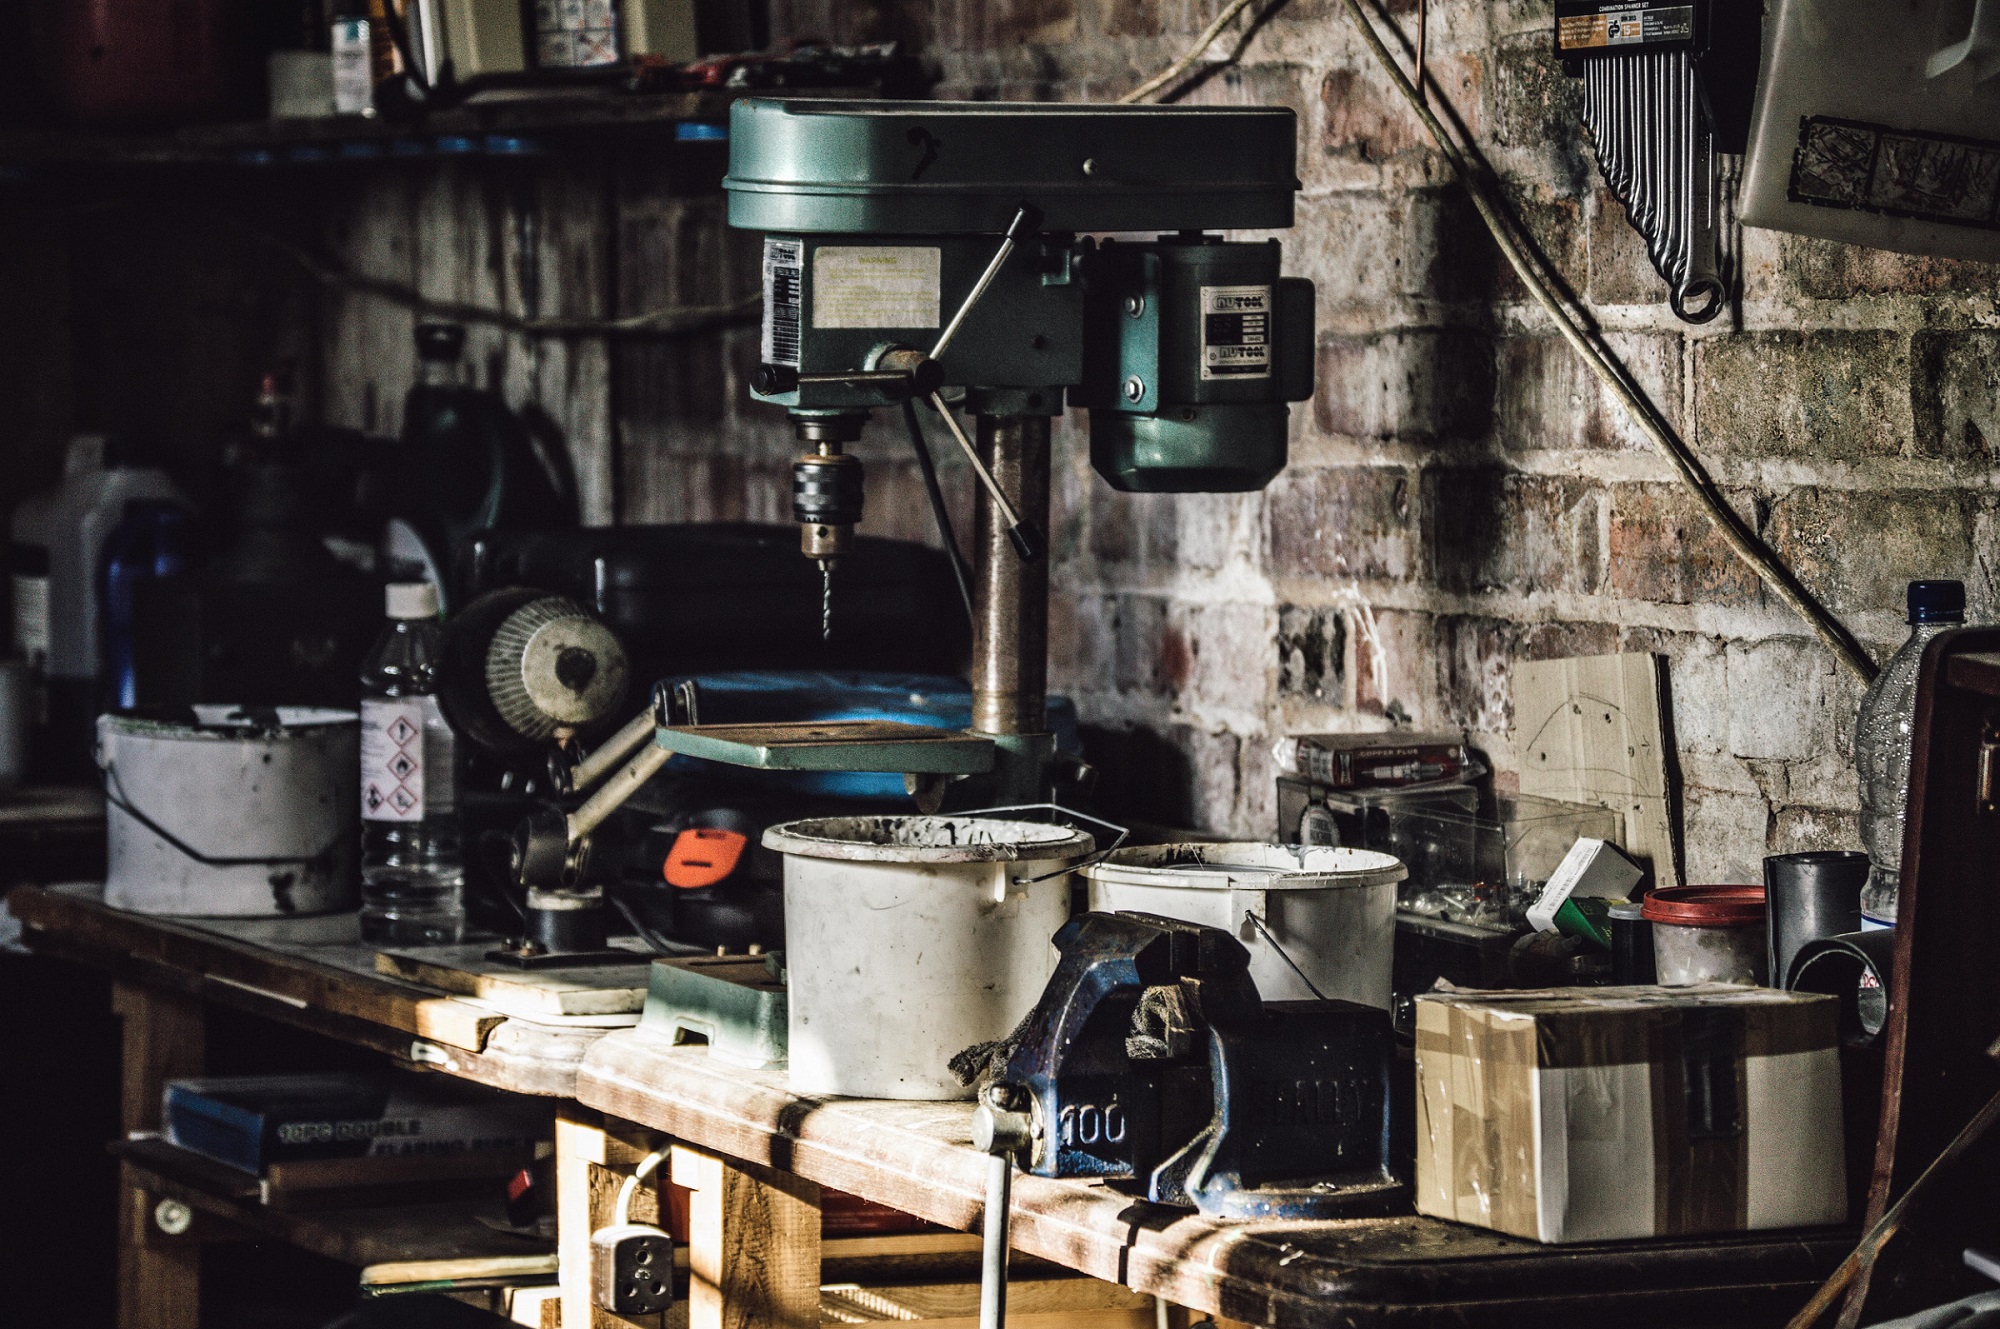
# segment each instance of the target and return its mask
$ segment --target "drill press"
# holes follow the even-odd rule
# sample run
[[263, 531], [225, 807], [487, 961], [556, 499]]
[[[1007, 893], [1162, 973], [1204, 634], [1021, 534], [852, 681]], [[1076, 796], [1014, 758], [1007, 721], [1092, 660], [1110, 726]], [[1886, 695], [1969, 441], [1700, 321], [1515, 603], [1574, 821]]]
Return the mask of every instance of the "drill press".
[[1293, 221], [1296, 118], [1290, 109], [744, 99], [732, 108], [729, 224], [763, 233], [764, 327], [751, 395], [786, 410], [802, 447], [792, 489], [803, 554], [821, 564], [824, 624], [837, 623], [837, 564], [864, 512], [862, 463], [848, 451], [874, 411], [916, 401], [935, 413], [978, 477], [971, 573], [974, 624], [972, 731], [949, 733], [890, 723], [677, 727], [655, 706], [565, 775], [569, 794], [597, 790], [572, 810], [552, 809], [518, 833], [515, 863], [524, 884], [546, 886], [582, 877], [591, 831], [675, 752], [752, 768], [902, 772], [921, 807], [936, 809], [952, 781], [966, 780], [964, 796], [999, 804], [1046, 800], [1054, 745], [1045, 721], [1050, 420], [1070, 406], [1089, 411], [1092, 465], [1114, 488], [1129, 492], [1240, 492], [1263, 488], [1286, 463], [1289, 403], [1312, 395], [1314, 343], [1312, 283], [1281, 276], [1278, 240], [1228, 241], [1217, 232], [1286, 229]]
[[[1312, 393], [1313, 285], [1281, 275], [1278, 241], [1228, 242], [1214, 231], [1286, 228], [1293, 222], [1295, 118], [1289, 109], [745, 100], [733, 109], [729, 223], [765, 233], [762, 361], [751, 382], [756, 399], [785, 407], [806, 452], [795, 467], [794, 502], [804, 553], [830, 574], [862, 505], [862, 466], [845, 450], [874, 410], [913, 398], [928, 404], [966, 455], [975, 473], [973, 729], [996, 745], [996, 798], [1042, 799], [1049, 748], [1044, 729], [1049, 421], [1068, 405], [1089, 410], [1092, 464], [1115, 489], [1136, 492], [1235, 492], [1262, 488], [1285, 465], [1288, 406]], [[973, 415], [969, 437], [954, 409]]]

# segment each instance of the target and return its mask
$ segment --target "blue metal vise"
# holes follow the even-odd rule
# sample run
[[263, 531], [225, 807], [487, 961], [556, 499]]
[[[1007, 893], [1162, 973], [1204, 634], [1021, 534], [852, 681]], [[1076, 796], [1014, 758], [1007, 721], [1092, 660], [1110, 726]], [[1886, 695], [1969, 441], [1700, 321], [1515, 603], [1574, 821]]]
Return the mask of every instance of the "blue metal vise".
[[1037, 1007], [1016, 1031], [998, 1079], [1030, 1112], [1033, 1135], [1028, 1170], [1041, 1176], [1144, 1180], [1148, 1199], [1226, 1217], [1310, 1219], [1383, 1213], [1406, 1205], [1410, 1187], [1396, 1166], [1391, 1129], [1397, 1097], [1394, 1038], [1387, 1011], [1339, 1000], [1264, 1003], [1248, 973], [1249, 952], [1227, 931], [1141, 914], [1087, 913], [1072, 920], [1054, 938], [1062, 958]]

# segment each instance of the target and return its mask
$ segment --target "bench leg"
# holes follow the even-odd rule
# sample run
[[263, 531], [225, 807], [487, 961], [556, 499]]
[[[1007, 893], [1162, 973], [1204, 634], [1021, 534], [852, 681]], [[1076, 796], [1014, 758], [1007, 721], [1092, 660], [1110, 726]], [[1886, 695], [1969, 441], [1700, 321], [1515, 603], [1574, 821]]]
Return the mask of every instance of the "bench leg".
[[[122, 1019], [121, 1127], [126, 1132], [160, 1129], [162, 1092], [166, 1080], [201, 1074], [205, 1056], [205, 1024], [202, 1004], [196, 999], [119, 982], [113, 988], [113, 1010]], [[153, 1216], [154, 1198], [137, 1185], [130, 1165], [121, 1165], [118, 1252], [118, 1329], [198, 1329], [200, 1248], [197, 1243], [175, 1241], [157, 1230]]]
[[688, 1248], [690, 1276], [688, 1329], [819, 1329], [821, 1220], [819, 1186], [792, 1175], [750, 1164], [730, 1161], [677, 1145], [671, 1153], [672, 1181], [692, 1191]]

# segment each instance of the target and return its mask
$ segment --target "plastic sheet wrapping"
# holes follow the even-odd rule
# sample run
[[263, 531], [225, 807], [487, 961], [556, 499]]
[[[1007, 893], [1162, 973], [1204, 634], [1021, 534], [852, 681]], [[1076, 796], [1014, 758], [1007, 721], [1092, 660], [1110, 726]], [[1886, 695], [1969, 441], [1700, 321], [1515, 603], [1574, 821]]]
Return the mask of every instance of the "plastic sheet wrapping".
[[1418, 1148], [1416, 1204], [1420, 1212], [1553, 1243], [1836, 1223], [1846, 1218], [1835, 1005], [1800, 994], [1717, 984], [1693, 988], [1644, 987], [1426, 994], [1417, 1001]]

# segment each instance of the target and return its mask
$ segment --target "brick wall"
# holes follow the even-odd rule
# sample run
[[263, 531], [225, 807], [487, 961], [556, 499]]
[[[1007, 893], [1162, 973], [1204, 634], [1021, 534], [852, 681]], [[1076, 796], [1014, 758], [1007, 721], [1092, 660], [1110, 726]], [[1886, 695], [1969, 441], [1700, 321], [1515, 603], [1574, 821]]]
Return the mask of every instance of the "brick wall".
[[[1287, 265], [1319, 283], [1320, 382], [1316, 400], [1295, 411], [1291, 467], [1262, 495], [1167, 497], [1115, 495], [1089, 472], [1078, 421], [1059, 445], [1054, 679], [1077, 698], [1130, 791], [1206, 827], [1262, 835], [1273, 830], [1271, 737], [1290, 730], [1380, 727], [1386, 717], [1471, 730], [1506, 778], [1513, 765], [1511, 662], [1576, 653], [1654, 650], [1669, 660], [1691, 880], [1752, 880], [1764, 852], [1857, 843], [1850, 732], [1860, 690], [1731, 555], [1651, 451], [1533, 309], [1333, 0], [1268, 4], [1239, 66], [1208, 77], [1192, 101], [1288, 104], [1299, 113], [1301, 197]], [[1531, 227], [1632, 368], [1762, 533], [1879, 656], [1901, 639], [1901, 584], [1917, 575], [1965, 578], [1975, 619], [1992, 618], [2000, 413], [2000, 287], [1989, 265], [1917, 259], [1758, 231], [1742, 232], [1742, 316], [1695, 330], [1679, 324], [1578, 133], [1575, 88], [1547, 58], [1550, 0], [1432, 0], [1432, 73], [1494, 160]], [[940, 65], [947, 97], [1084, 99], [1112, 97], [1172, 59], [1219, 8], [1219, 0], [910, 0], [873, 4], [776, 0], [779, 32], [909, 39]], [[1398, 0], [1395, 19], [1413, 33], [1414, 3]]]

